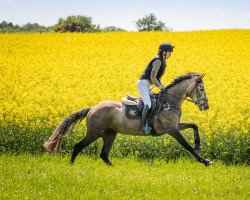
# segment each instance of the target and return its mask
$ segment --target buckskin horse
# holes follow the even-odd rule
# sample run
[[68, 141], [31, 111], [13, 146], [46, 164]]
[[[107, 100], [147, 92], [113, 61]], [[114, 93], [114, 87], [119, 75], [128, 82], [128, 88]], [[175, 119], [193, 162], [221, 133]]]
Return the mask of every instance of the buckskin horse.
[[[190, 152], [197, 161], [203, 163], [206, 167], [213, 163], [209, 160], [204, 158], [199, 154], [200, 146], [200, 139], [198, 130], [198, 126], [194, 123], [180, 123], [181, 113], [181, 106], [184, 100], [188, 100], [196, 104], [199, 108], [199, 110], [204, 111], [209, 108], [208, 101], [203, 80], [204, 75], [192, 72], [190, 72], [177, 77], [163, 90], [155, 95], [162, 100], [160, 108], [152, 120], [152, 125], [154, 129], [154, 135], [160, 136], [166, 134], [168, 134], [177, 140], [186, 150]], [[103, 140], [103, 145], [100, 156], [103, 161], [108, 165], [112, 165], [109, 159], [109, 153], [117, 134], [118, 133], [130, 135], [145, 136], [151, 135], [140, 132], [140, 119], [128, 119], [125, 115], [125, 102], [107, 101], [102, 102], [95, 106], [89, 108], [85, 108], [64, 119], [57, 127], [47, 141], [44, 143], [44, 147], [51, 153], [60, 153], [61, 142], [70, 127], [86, 117], [86, 122], [87, 130], [86, 135], [80, 142], [75, 145], [71, 158], [71, 163], [73, 164], [77, 155], [87, 146], [101, 137]], [[194, 148], [192, 148], [182, 135], [180, 131], [191, 127], [194, 131]], [[187, 99], [188, 96], [191, 100]]]

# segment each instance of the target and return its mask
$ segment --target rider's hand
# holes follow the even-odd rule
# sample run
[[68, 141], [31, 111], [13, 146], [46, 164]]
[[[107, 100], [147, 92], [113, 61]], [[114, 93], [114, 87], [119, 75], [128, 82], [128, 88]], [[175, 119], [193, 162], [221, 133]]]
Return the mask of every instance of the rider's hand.
[[162, 84], [159, 88], [161, 91], [165, 89], [165, 88]]

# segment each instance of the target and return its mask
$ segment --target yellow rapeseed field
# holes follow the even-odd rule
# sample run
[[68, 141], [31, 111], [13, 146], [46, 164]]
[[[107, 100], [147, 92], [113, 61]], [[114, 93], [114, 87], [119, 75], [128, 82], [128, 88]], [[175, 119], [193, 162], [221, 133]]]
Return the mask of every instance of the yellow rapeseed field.
[[249, 134], [250, 126], [250, 30], [222, 30], [220, 31], [169, 32], [110, 33], [72, 33], [60, 34], [56, 33], [40, 34], [0, 34], [0, 123], [2, 128], [12, 124], [18, 124], [35, 128], [56, 126], [63, 118], [79, 109], [95, 105], [99, 102], [107, 99], [119, 101], [127, 93], [138, 96], [136, 82], [150, 59], [156, 54], [159, 44], [166, 41], [176, 46], [171, 58], [167, 62], [167, 69], [161, 81], [166, 85], [176, 76], [191, 71], [207, 74], [204, 80], [211, 109], [205, 112], [199, 111], [197, 107], [188, 101], [183, 104], [183, 114], [182, 121], [189, 121], [196, 122], [203, 132], [208, 135], [232, 132], [239, 134]]

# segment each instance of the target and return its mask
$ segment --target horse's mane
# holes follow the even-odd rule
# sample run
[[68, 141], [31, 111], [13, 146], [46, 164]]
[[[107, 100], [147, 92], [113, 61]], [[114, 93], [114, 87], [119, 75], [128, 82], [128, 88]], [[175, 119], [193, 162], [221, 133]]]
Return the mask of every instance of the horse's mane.
[[194, 76], [201, 76], [199, 77], [203, 76], [195, 72], [188, 72], [188, 73], [175, 77], [175, 78], [170, 84], [165, 87], [165, 90], [170, 88], [171, 87], [177, 84], [178, 83], [179, 83], [184, 80], [192, 78]]

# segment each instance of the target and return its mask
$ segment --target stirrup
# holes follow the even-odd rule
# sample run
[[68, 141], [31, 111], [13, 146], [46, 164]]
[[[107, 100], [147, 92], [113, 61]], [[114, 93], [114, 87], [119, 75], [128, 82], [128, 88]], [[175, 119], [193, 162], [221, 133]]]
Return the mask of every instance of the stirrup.
[[148, 124], [144, 124], [146, 125], [142, 126], [142, 129], [145, 134], [150, 134], [150, 133], [152, 129]]

